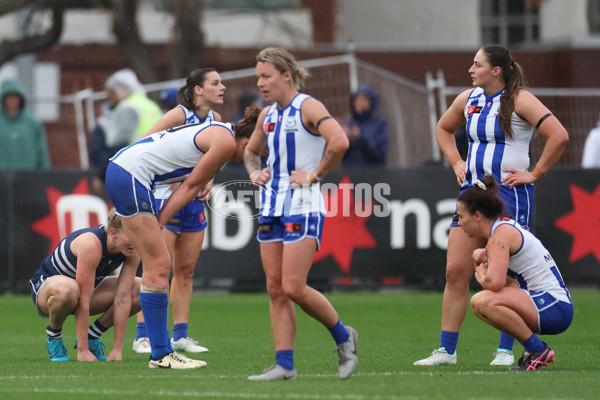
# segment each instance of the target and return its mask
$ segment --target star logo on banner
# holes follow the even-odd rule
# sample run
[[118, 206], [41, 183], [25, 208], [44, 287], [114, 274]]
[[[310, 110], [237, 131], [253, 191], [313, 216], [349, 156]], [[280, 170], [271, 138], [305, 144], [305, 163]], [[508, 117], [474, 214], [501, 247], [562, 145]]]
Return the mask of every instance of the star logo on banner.
[[[31, 226], [32, 230], [39, 234], [48, 238], [50, 242], [49, 246], [48, 255], [52, 252], [60, 242], [62, 238], [59, 232], [58, 223], [58, 216], [56, 208], [56, 205], [59, 199], [65, 194], [58, 190], [52, 187], [46, 187], [46, 194], [50, 211], [48, 215], [34, 222]], [[70, 194], [90, 194], [88, 180], [82, 177]]]
[[[336, 191], [324, 194], [328, 212], [325, 219], [321, 247], [315, 254], [313, 262], [320, 261], [328, 256], [332, 256], [342, 271], [347, 274], [350, 270], [354, 249], [372, 248], [377, 247], [377, 243], [365, 225], [373, 210], [374, 204], [354, 203], [354, 191], [350, 189], [350, 179], [346, 176], [340, 182]], [[355, 213], [357, 208], [361, 210], [369, 210], [368, 216], [359, 216]]]
[[574, 209], [569, 213], [563, 216], [555, 221], [555, 226], [573, 236], [573, 241], [569, 261], [572, 263], [592, 253], [598, 262], [600, 262], [600, 186], [599, 184], [593, 193], [589, 193], [575, 184], [571, 184], [570, 189], [571, 196]]

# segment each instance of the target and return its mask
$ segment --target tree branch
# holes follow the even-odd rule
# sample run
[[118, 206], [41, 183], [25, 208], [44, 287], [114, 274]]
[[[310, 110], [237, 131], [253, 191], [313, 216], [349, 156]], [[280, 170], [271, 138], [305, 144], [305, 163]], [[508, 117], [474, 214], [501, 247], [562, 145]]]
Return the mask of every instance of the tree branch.
[[[42, 34], [36, 35], [28, 36], [12, 41], [5, 41], [0, 44], [0, 65], [11, 60], [16, 56], [23, 54], [42, 51], [48, 49], [58, 42], [62, 33], [63, 27], [64, 5], [62, 1], [49, 1], [49, 6], [52, 13], [52, 25], [49, 30]], [[45, 7], [46, 2], [31, 2], [31, 6], [35, 3], [39, 10]], [[0, 12], [6, 9], [10, 5], [6, 4]], [[21, 6], [24, 4], [21, 1]]]
[[155, 82], [159, 80], [154, 61], [146, 45], [142, 43], [139, 33], [136, 21], [136, 16], [138, 5], [138, 0], [115, 0], [113, 14], [113, 32], [117, 37], [119, 46], [121, 50], [142, 82], [147, 83]]

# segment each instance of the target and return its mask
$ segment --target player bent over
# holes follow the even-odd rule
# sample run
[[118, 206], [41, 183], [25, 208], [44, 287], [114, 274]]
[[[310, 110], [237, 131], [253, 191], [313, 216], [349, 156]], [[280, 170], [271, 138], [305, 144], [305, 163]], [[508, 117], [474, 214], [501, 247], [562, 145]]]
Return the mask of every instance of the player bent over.
[[[50, 319], [46, 331], [48, 336], [47, 345], [50, 361], [69, 361], [66, 348], [62, 340], [62, 326], [69, 315], [74, 313], [76, 320], [78, 361], [122, 361], [122, 346], [128, 317], [140, 311], [139, 291], [142, 279], [135, 276], [140, 259], [122, 228], [121, 220], [114, 208], [109, 211], [107, 224], [75, 231], [62, 239], [52, 254], [46, 257], [30, 281], [32, 298], [40, 317]], [[104, 354], [104, 344], [98, 339], [102, 334], [114, 324], [114, 346], [107, 359]], [[91, 315], [102, 314], [93, 324], [89, 325]], [[122, 268], [118, 276], [110, 275], [122, 264]]]

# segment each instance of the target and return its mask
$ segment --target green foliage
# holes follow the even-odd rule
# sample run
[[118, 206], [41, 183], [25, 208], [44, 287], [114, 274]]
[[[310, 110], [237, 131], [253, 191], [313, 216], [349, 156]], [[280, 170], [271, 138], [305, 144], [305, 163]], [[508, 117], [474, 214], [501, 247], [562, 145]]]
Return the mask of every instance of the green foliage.
[[[337, 355], [331, 353], [335, 345], [326, 329], [299, 310], [295, 362], [299, 375], [297, 382], [248, 382], [245, 377], [258, 372], [275, 362], [268, 315], [268, 296], [264, 294], [195, 294], [191, 310], [189, 334], [211, 350], [195, 356], [208, 362], [208, 367], [190, 371], [152, 370], [147, 367], [148, 356], [131, 352], [131, 344], [135, 335], [135, 318], [130, 319], [123, 352], [124, 361], [116, 363], [48, 362], [45, 344], [45, 320], [38, 318], [29, 296], [0, 296], [3, 319], [0, 334], [0, 399], [134, 399], [171, 398], [359, 400], [364, 399], [543, 399], [596, 399], [600, 390], [600, 372], [598, 335], [600, 324], [596, 310], [600, 300], [600, 291], [575, 291], [572, 296], [576, 306], [574, 324], [562, 335], [542, 337], [556, 350], [557, 363], [534, 373], [508, 371], [505, 367], [489, 367], [498, 339], [497, 331], [480, 321], [469, 311], [461, 332], [457, 366], [415, 367], [412, 362], [428, 355], [438, 345], [442, 294], [437, 292], [335, 293], [327, 295], [346, 324], [354, 326], [359, 332], [359, 367], [348, 381], [340, 381], [337, 375]], [[70, 317], [64, 327], [63, 335], [71, 360], [76, 359], [74, 318]], [[112, 328], [103, 338], [107, 345], [107, 354], [112, 345]], [[515, 353], [518, 359], [523, 348], [516, 342]]]

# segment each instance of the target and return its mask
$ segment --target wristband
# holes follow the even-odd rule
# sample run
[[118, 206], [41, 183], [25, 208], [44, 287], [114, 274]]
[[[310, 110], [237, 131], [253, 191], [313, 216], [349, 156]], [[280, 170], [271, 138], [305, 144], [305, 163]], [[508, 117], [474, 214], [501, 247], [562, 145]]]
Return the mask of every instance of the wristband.
[[459, 161], [462, 161], [462, 159], [460, 155], [455, 155], [448, 159], [448, 160], [451, 167], [454, 167], [455, 163]]
[[531, 173], [536, 179], [537, 180], [541, 179], [545, 174], [546, 173], [542, 173], [536, 166], [533, 171]]
[[315, 172], [317, 171], [313, 172], [313, 176], [314, 175], [316, 180], [319, 182], [323, 181], [322, 180], [322, 178]]

